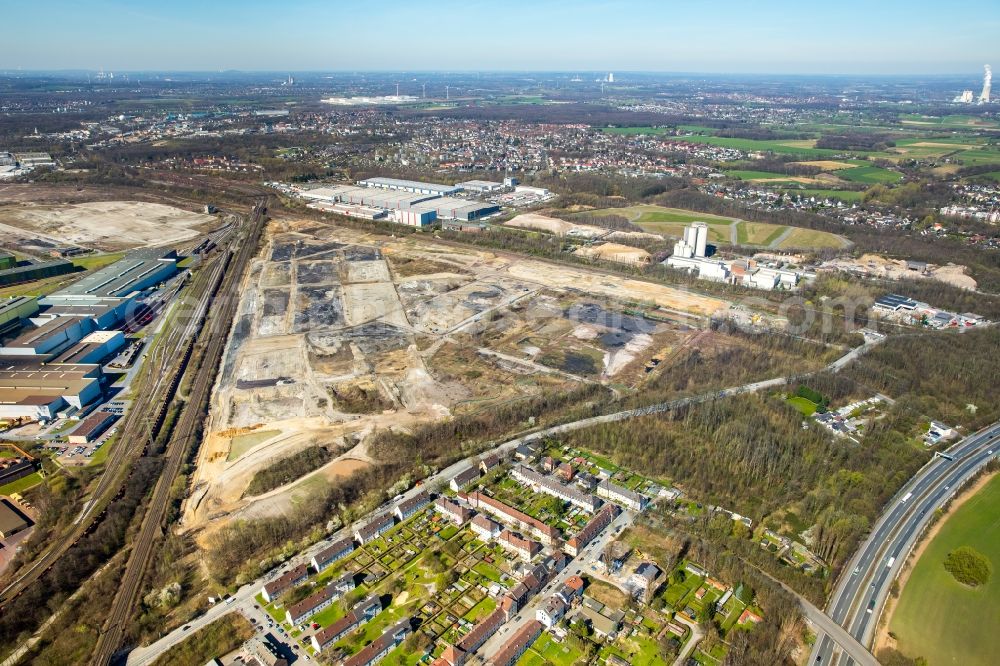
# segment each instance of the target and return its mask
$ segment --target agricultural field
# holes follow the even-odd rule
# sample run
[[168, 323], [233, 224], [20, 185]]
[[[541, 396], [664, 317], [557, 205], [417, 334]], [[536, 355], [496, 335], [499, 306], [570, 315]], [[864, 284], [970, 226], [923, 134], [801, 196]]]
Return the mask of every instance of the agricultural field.
[[838, 170], [836, 173], [837, 177], [853, 182], [866, 184], [893, 183], [899, 182], [904, 177], [900, 173], [887, 169], [872, 165]]
[[929, 136], [918, 138], [897, 140], [895, 146], [882, 153], [875, 153], [874, 157], [896, 161], [903, 159], [932, 160], [948, 158], [961, 165], [972, 166], [995, 163], [1000, 165], [1000, 148], [988, 144], [988, 140], [984, 137], [964, 135], [966, 136]]
[[899, 118], [903, 125], [923, 127], [969, 129], [994, 128], [1000, 127], [1000, 123], [994, 120], [982, 118], [975, 116], [964, 115], [928, 116], [916, 114], [901, 114]]
[[728, 176], [751, 182], [761, 182], [771, 185], [836, 185], [845, 181], [865, 184], [894, 183], [902, 179], [902, 174], [894, 171], [859, 161], [857, 165], [845, 162], [814, 161], [800, 163], [808, 165], [837, 165], [827, 168], [832, 173], [822, 173], [815, 176], [795, 176], [772, 172], [748, 170], [730, 170], [725, 172]]
[[[905, 584], [889, 623], [889, 631], [897, 638], [897, 649], [911, 658], [922, 657], [930, 664], [944, 664], [983, 665], [996, 663], [995, 658], [1000, 651], [1000, 632], [983, 630], [983, 622], [1000, 617], [1000, 539], [997, 532], [997, 517], [1000, 513], [1000, 476], [995, 476], [963, 504], [943, 523], [915, 564]], [[992, 561], [993, 573], [988, 582], [975, 588], [960, 583], [942, 566], [947, 554], [962, 546], [971, 546]]]
[[668, 140], [692, 143], [701, 143], [751, 152], [771, 152], [779, 154], [801, 155], [809, 159], [825, 158], [841, 155], [848, 152], [854, 154], [864, 154], [863, 151], [841, 151], [830, 149], [815, 148], [816, 141], [811, 139], [807, 140], [783, 139], [761, 140], [718, 137], [714, 136], [686, 136], [682, 137], [672, 137]]
[[837, 179], [831, 178], [825, 180], [818, 176], [794, 176], [780, 173], [754, 170], [729, 170], [724, 172], [729, 177], [756, 183], [764, 183], [770, 185], [784, 185], [788, 186], [800, 184], [809, 185], [832, 184]]
[[[675, 130], [671, 127], [609, 127], [602, 130], [608, 134], [626, 135], [650, 135], [673, 134]], [[709, 128], [699, 128], [704, 130], [713, 131]], [[689, 130], [693, 132], [698, 130]]]

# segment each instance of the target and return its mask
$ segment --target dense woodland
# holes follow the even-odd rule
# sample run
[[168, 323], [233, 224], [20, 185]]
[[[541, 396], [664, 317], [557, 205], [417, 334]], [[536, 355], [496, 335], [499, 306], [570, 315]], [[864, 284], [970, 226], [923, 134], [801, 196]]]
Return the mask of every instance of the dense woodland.
[[893, 337], [871, 351], [857, 363], [851, 365], [845, 371], [852, 379], [894, 397], [909, 397], [919, 411], [945, 423], [977, 428], [1000, 419], [1000, 403], [997, 399], [997, 379], [1000, 375], [1000, 328], [989, 327], [961, 332], [945, 331], [920, 335]]
[[777, 396], [746, 395], [682, 408], [667, 414], [644, 417], [574, 432], [566, 437], [568, 444], [605, 453], [629, 467], [673, 481], [694, 496], [759, 520], [767, 519], [798, 532], [814, 524], [815, 552], [834, 565], [841, 564], [890, 496], [930, 455], [916, 448], [908, 436], [920, 418], [909, 403], [894, 406], [885, 418], [874, 423], [861, 445], [833, 437], [816, 425], [803, 429], [801, 415]]

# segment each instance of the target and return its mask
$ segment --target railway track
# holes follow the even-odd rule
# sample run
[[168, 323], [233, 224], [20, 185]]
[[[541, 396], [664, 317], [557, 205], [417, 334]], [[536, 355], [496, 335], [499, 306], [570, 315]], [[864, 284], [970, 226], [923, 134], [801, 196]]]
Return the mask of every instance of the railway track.
[[[145, 453], [162, 425], [166, 412], [159, 407], [168, 404], [186, 361], [184, 333], [171, 331], [157, 342], [135, 384], [144, 388], [139, 392], [121, 427], [117, 445], [112, 447], [102, 473], [70, 530], [58, 539], [15, 579], [0, 592], [0, 607], [23, 592], [29, 586], [37, 581], [73, 546], [99, 523], [109, 503], [120, 497], [133, 462]], [[214, 280], [222, 263], [217, 259], [212, 269], [200, 272], [189, 288], [188, 297], [202, 298]]]
[[[166, 526], [164, 522], [170, 499], [170, 489], [190, 451], [198, 442], [217, 373], [239, 301], [238, 294], [244, 268], [255, 254], [267, 211], [262, 201], [254, 209], [244, 237], [235, 253], [231, 251], [217, 276], [217, 281], [195, 322], [198, 329], [188, 342], [187, 355], [191, 353], [197, 340], [204, 339], [206, 343], [188, 399], [173, 430], [164, 454], [165, 462], [152, 494], [115, 597], [101, 633], [91, 663], [103, 666], [114, 659], [125, 639], [129, 620], [134, 610], [148, 564], [160, 535]], [[217, 294], [221, 302], [208, 319], [208, 304]]]

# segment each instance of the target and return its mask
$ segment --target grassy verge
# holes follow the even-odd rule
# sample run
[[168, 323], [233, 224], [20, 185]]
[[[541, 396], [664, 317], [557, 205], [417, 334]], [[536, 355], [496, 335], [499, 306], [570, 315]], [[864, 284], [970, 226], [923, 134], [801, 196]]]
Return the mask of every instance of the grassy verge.
[[[1000, 654], [1000, 632], [984, 630], [992, 618], [1000, 617], [1000, 541], [997, 537], [997, 517], [1000, 513], [1000, 476], [996, 476], [963, 504], [947, 519], [914, 566], [889, 625], [890, 632], [897, 637], [899, 651], [913, 658], [923, 657], [931, 664], [959, 664], [970, 665], [995, 663], [995, 655]], [[988, 582], [975, 588], [958, 583], [943, 566], [946, 555], [960, 546], [971, 546], [988, 557], [993, 565], [993, 574]]]

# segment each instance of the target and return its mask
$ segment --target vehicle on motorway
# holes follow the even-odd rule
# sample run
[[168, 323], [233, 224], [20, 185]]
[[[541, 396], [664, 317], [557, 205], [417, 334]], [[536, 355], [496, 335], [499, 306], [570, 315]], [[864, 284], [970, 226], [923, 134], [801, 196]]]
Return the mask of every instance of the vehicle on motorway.
[[875, 598], [872, 598], [869, 603], [867, 608], [866, 611], [867, 615], [872, 613], [876, 603]]
[[855, 576], [859, 574], [860, 572], [860, 566], [857, 566], [853, 571], [852, 576]]
[[896, 559], [893, 555], [893, 557], [889, 557], [886, 564], [886, 568], [891, 568]]
[[902, 498], [901, 503], [906, 503], [912, 496], [912, 492], [909, 492]]

